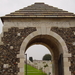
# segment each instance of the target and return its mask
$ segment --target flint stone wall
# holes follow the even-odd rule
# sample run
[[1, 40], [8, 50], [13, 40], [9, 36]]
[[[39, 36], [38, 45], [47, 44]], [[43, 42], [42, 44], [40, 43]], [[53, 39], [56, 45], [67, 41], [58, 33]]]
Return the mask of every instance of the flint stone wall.
[[19, 70], [18, 65], [19, 61], [20, 62], [19, 58], [17, 58], [17, 54], [21, 53], [18, 51], [20, 51], [20, 47], [24, 39], [31, 33], [35, 31], [40, 27], [46, 27], [50, 28], [50, 30], [56, 33], [62, 37], [65, 41], [65, 44], [66, 42], [68, 48], [68, 52], [72, 54], [72, 55], [71, 59], [70, 57], [69, 60], [71, 63], [71, 65], [69, 69], [71, 71], [72, 75], [75, 75], [75, 20], [73, 19], [74, 20], [70, 19], [71, 20], [65, 19], [66, 20], [59, 19], [61, 20], [57, 19], [59, 20], [55, 19], [56, 20], [52, 19], [53, 20], [49, 19], [30, 19], [25, 20], [19, 20], [19, 22], [16, 22], [16, 19], [15, 21], [11, 20], [10, 22], [10, 20], [6, 20], [4, 23], [3, 32], [4, 30], [3, 35], [2, 39], [1, 37], [1, 42], [3, 42], [2, 46], [1, 44], [0, 47], [0, 75], [18, 75]]
[[72, 54], [72, 57], [69, 58], [69, 60], [71, 63], [71, 65], [69, 69], [71, 71], [72, 75], [75, 75], [75, 27], [64, 28], [52, 27], [51, 29], [52, 31], [57, 33], [59, 35], [64, 39], [66, 44], [68, 48], [68, 52]]
[[18, 57], [17, 59], [17, 54], [21, 53], [18, 51], [20, 51], [20, 47], [24, 39], [31, 33], [37, 30], [36, 29], [35, 27], [27, 27], [23, 29], [19, 29], [18, 27], [11, 27], [13, 28], [9, 28], [8, 31], [9, 32], [4, 32], [3, 35], [2, 39], [3, 45], [0, 45], [0, 75], [17, 75], [19, 71], [18, 64], [20, 61]]

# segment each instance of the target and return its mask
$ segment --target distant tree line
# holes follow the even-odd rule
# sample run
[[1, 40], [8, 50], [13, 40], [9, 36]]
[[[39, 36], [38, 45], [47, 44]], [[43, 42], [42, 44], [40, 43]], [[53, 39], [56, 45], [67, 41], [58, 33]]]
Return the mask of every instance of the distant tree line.
[[29, 57], [29, 59], [32, 63], [33, 61], [33, 57]]
[[49, 54], [45, 54], [42, 59], [43, 60], [47, 60], [47, 61], [51, 60], [51, 55]]
[[[42, 59], [42, 60], [46, 60], [47, 61], [51, 60], [51, 55], [49, 54], [45, 54]], [[32, 63], [33, 61], [33, 57], [29, 57], [29, 59]]]

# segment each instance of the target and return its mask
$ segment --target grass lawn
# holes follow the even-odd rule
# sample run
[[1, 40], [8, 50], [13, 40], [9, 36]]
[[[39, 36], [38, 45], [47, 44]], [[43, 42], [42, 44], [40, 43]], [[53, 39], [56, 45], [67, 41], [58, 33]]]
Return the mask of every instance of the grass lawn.
[[29, 65], [27, 65], [27, 75], [48, 75], [44, 73], [42, 71], [35, 68]]

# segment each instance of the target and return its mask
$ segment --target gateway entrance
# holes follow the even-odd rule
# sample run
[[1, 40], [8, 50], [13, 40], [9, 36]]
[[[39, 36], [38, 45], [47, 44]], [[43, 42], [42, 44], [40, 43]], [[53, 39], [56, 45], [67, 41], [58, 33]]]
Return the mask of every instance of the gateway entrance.
[[24, 8], [9, 14], [2, 17], [1, 18], [2, 21], [4, 25], [3, 27], [3, 31], [1, 35], [0, 36], [0, 69], [0, 74], [3, 75], [24, 75], [24, 54], [27, 49], [28, 48], [32, 45], [37, 44], [41, 44], [45, 46], [51, 51], [53, 58], [52, 57], [54, 71], [53, 72], [54, 74], [52, 75], [75, 75], [75, 56], [75, 14], [53, 7], [43, 3], [36, 3]]

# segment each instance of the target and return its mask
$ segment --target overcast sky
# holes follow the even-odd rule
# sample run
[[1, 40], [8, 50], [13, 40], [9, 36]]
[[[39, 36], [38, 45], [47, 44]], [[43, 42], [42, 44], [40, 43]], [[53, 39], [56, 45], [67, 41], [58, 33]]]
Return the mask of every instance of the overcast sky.
[[29, 47], [26, 52], [28, 60], [30, 58], [28, 57], [33, 57], [34, 60], [41, 60], [45, 54], [52, 54], [50, 52], [45, 46], [41, 45], [34, 45], [30, 47]]
[[[57, 7], [64, 10], [66, 10], [70, 12], [72, 12], [75, 13], [75, 0], [0, 0], [0, 16], [4, 16], [5, 14], [8, 14], [15, 11], [28, 6], [35, 3], [35, 2], [44, 2], [45, 4], [51, 5], [51, 6]], [[33, 50], [33, 49], [35, 50], [38, 49], [37, 52], [34, 53], [36, 53], [39, 54], [39, 51], [38, 50], [43, 50], [43, 53], [42, 53], [42, 51], [41, 52], [40, 55], [38, 56], [38, 57], [35, 58], [34, 59], [42, 59], [42, 56], [41, 55], [43, 55], [43, 53], [47, 53], [48, 52], [49, 53], [49, 51], [46, 48], [43, 48], [43, 46], [40, 46], [36, 48], [36, 46], [34, 48], [32, 47], [31, 48]], [[2, 32], [2, 26], [4, 25], [2, 23], [0, 19], [0, 34]], [[35, 55], [33, 54], [34, 56], [36, 56], [36, 54]], [[29, 51], [29, 50], [28, 51]], [[32, 52], [32, 51], [31, 51]], [[29, 52], [30, 53], [30, 52]], [[31, 53], [32, 54], [32, 53]], [[41, 54], [42, 53], [42, 54]], [[40, 57], [39, 56], [40, 56]]]

